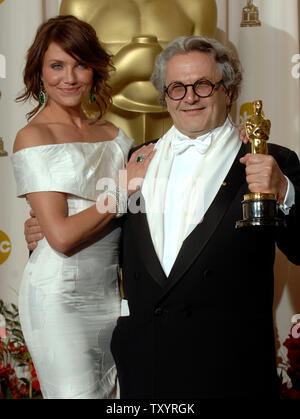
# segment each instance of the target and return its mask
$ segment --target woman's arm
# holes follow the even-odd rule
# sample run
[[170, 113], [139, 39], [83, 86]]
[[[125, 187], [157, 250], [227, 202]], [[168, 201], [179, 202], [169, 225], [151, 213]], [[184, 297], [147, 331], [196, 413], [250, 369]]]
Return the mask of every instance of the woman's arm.
[[[66, 253], [98, 234], [117, 214], [116, 201], [114, 194], [102, 197], [92, 206], [76, 214], [69, 216], [66, 195], [60, 192], [47, 191], [28, 193], [26, 196], [35, 215], [37, 222], [50, 245], [52, 247], [59, 252]], [[124, 189], [128, 189], [128, 185], [133, 178], [144, 178], [146, 172], [149, 164], [154, 154], [153, 145], [143, 147], [133, 154], [133, 158], [129, 162], [126, 167], [127, 173], [127, 182], [121, 185]], [[29, 135], [19, 135], [15, 144], [14, 151], [18, 151], [26, 146], [32, 146], [31, 142], [33, 137], [31, 135], [30, 142], [25, 142]], [[147, 156], [146, 160], [141, 163], [137, 163], [137, 155], [142, 153]], [[130, 195], [135, 191], [127, 190]], [[31, 250], [35, 247], [30, 247]]]
[[[65, 194], [58, 192], [36, 192], [27, 194], [27, 198], [36, 216], [38, 222], [51, 247], [62, 253], [67, 253], [75, 247], [83, 243], [100, 231], [116, 216], [117, 211], [115, 198], [112, 196], [101, 197], [98, 202], [90, 207], [76, 214], [69, 216], [67, 202]], [[133, 178], [144, 178], [146, 172], [154, 153], [154, 145], [150, 144], [141, 148], [135, 152], [126, 167], [127, 173], [127, 184], [121, 185], [128, 189], [128, 185]], [[147, 157], [142, 163], [137, 163], [137, 156], [144, 153]], [[136, 190], [128, 190], [130, 196]], [[103, 209], [100, 213], [99, 208]]]
[[116, 204], [112, 197], [105, 198], [104, 203], [107, 209], [107, 213], [99, 213], [95, 205], [74, 215], [68, 216], [68, 207], [65, 194], [57, 192], [35, 192], [27, 195], [30, 204], [36, 215], [39, 224], [51, 247], [57, 251], [63, 253], [67, 253], [79, 244], [81, 244], [98, 232], [102, 230], [116, 215]]

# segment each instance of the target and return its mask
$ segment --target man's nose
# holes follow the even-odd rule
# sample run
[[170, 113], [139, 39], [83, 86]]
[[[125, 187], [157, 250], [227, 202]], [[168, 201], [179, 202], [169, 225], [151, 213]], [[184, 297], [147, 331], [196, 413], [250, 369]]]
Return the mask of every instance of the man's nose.
[[197, 95], [196, 94], [193, 89], [193, 86], [187, 86], [187, 90], [186, 94], [184, 98], [185, 101], [189, 103], [194, 103], [200, 100], [200, 97]]

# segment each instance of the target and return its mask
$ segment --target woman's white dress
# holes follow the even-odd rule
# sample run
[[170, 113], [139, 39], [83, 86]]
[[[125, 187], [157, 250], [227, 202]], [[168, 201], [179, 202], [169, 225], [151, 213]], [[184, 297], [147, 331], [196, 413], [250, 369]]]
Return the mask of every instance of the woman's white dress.
[[[117, 222], [112, 222], [102, 233], [100, 240], [86, 247], [70, 256], [66, 256], [52, 249], [45, 238], [38, 243], [25, 268], [19, 294], [19, 307], [22, 330], [36, 369], [44, 398], [114, 398], [116, 387], [116, 370], [110, 350], [111, 335], [120, 312], [119, 271], [118, 267], [120, 228]], [[120, 129], [118, 136], [112, 141], [91, 143], [81, 142], [36, 146], [19, 151], [12, 156], [18, 196], [23, 196], [28, 193], [42, 191], [56, 191], [66, 193], [70, 216], [94, 204], [100, 194], [98, 181], [106, 177], [118, 183], [119, 170], [124, 168], [129, 150], [134, 142]]]

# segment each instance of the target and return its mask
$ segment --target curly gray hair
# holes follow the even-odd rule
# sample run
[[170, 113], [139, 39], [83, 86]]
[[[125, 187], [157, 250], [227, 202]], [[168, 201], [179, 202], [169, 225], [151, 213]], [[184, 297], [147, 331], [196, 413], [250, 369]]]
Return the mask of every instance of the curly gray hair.
[[214, 39], [197, 36], [183, 36], [174, 40], [165, 47], [165, 48], [156, 58], [154, 70], [150, 79], [155, 88], [161, 93], [159, 100], [159, 102], [162, 106], [166, 106], [165, 95], [165, 72], [167, 63], [174, 55], [181, 54], [185, 54], [194, 51], [209, 53], [216, 61], [226, 89], [230, 89], [231, 93], [229, 111], [232, 104], [237, 98], [239, 93], [242, 77], [241, 65], [239, 59], [235, 57], [230, 50]]

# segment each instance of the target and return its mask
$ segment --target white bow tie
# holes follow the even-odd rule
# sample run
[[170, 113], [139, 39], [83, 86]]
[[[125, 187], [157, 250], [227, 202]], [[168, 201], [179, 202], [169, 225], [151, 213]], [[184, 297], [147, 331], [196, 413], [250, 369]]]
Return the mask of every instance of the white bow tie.
[[212, 135], [208, 134], [210, 135], [206, 135], [202, 140], [202, 138], [190, 139], [187, 137], [183, 137], [185, 136], [178, 137], [176, 136], [172, 142], [172, 146], [173, 152], [176, 155], [180, 154], [186, 151], [189, 147], [194, 146], [200, 154], [205, 154], [209, 147], [210, 147], [212, 140]]

